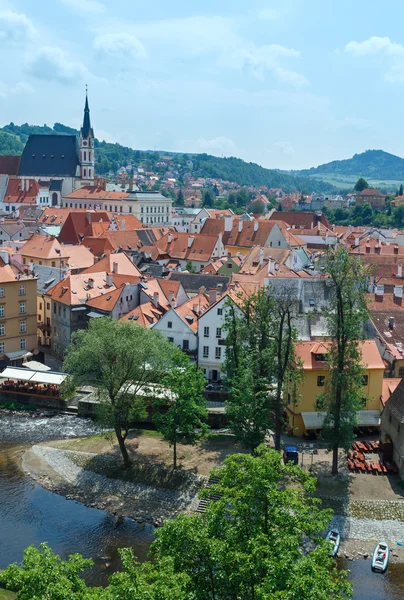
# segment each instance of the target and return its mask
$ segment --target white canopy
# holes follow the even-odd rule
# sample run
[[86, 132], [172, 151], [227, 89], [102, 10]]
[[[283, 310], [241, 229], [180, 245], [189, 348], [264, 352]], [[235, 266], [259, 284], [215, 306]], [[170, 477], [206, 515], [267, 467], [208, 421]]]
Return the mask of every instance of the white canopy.
[[52, 384], [59, 385], [66, 379], [66, 375], [61, 373], [47, 372], [31, 370], [25, 368], [11, 367], [7, 367], [0, 375], [1, 380], [7, 379], [29, 381], [45, 384]]
[[62, 384], [66, 377], [66, 375], [58, 373], [42, 372], [35, 372], [32, 377], [30, 381], [38, 383], [53, 384], [58, 385]]
[[37, 361], [29, 361], [22, 364], [23, 367], [34, 371], [47, 371], [51, 370], [49, 366], [45, 365], [44, 364]]
[[20, 380], [26, 381], [30, 380], [34, 372], [24, 368], [19, 368], [7, 367], [1, 374], [1, 378], [7, 379]]
[[[326, 414], [325, 412], [302, 412], [301, 414], [306, 430], [313, 429], [321, 429], [325, 418]], [[380, 426], [380, 416], [379, 411], [375, 410], [365, 410], [359, 411], [358, 426]]]

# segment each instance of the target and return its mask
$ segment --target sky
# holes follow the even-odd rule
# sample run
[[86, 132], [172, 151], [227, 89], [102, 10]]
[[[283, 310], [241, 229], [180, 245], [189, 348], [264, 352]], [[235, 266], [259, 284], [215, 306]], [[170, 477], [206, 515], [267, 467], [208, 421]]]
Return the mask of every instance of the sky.
[[404, 142], [401, 128], [404, 112], [404, 0], [243, 0], [152, 0], [0, 0], [0, 127], [10, 122], [53, 125], [55, 121], [78, 128], [81, 123], [87, 83], [92, 122], [96, 137], [140, 149], [156, 149], [183, 152], [205, 152], [220, 156], [236, 156], [270, 168], [301, 169], [352, 156], [367, 149], [381, 149], [404, 157]]

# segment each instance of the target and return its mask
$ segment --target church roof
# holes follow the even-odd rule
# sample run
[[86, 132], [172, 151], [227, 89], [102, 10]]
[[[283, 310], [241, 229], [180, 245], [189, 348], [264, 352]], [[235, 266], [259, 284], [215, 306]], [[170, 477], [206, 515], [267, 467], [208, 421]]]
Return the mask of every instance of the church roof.
[[78, 143], [75, 135], [53, 134], [32, 134], [29, 137], [22, 154], [19, 172], [19, 176], [38, 176], [51, 177], [55, 176], [70, 177], [75, 177], [79, 162]]
[[90, 133], [90, 131], [93, 138], [94, 136], [93, 131], [91, 126], [90, 117], [90, 112], [88, 102], [88, 97], [86, 93], [86, 96], [84, 114], [83, 125], [81, 129], [81, 133], [83, 138], [88, 138]]

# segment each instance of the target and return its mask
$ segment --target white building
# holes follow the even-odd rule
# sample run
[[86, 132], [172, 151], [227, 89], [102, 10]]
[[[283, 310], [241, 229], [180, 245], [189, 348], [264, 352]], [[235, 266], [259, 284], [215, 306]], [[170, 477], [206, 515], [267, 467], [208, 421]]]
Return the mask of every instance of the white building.
[[[200, 317], [198, 321], [198, 367], [203, 370], [205, 377], [210, 381], [219, 381], [222, 377], [222, 371], [225, 355], [226, 345], [225, 347], [226, 333], [224, 328], [226, 316], [226, 312], [228, 311], [227, 304], [229, 296], [225, 294], [217, 302], [212, 302], [210, 306]], [[209, 293], [213, 294], [213, 290]]]

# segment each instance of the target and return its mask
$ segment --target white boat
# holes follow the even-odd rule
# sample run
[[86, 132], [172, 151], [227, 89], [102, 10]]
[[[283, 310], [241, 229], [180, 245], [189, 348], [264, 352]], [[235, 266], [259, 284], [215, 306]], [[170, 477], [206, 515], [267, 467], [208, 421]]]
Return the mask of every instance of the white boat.
[[341, 538], [341, 537], [340, 533], [338, 529], [332, 529], [326, 534], [326, 539], [331, 542], [333, 546], [331, 551], [331, 555], [335, 557], [339, 549]]
[[389, 548], [386, 542], [380, 542], [375, 548], [372, 558], [371, 566], [372, 570], [382, 573], [386, 571], [388, 565], [389, 559]]

